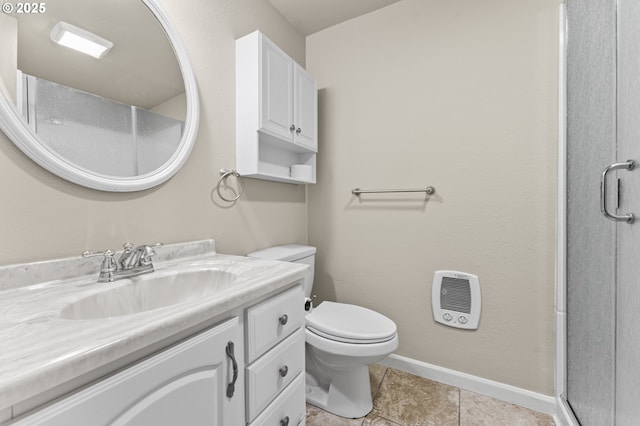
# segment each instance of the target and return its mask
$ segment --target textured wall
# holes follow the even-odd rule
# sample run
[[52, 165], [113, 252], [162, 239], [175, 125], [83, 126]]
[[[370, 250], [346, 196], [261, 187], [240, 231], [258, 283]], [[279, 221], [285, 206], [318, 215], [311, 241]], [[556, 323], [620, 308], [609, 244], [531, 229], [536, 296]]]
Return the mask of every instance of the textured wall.
[[154, 189], [129, 194], [105, 193], [80, 187], [62, 180], [39, 167], [23, 154], [0, 132], [0, 237], [0, 263], [4, 264], [76, 255], [87, 249], [98, 250], [109, 248], [117, 249], [125, 240], [137, 243], [163, 241], [167, 243], [214, 237], [220, 252], [242, 254], [267, 245], [289, 242], [306, 243], [307, 227], [305, 187], [253, 180], [246, 181], [246, 194], [235, 207], [217, 204], [211, 197], [220, 168], [235, 168], [235, 39], [257, 29], [262, 30], [300, 63], [304, 63], [305, 41], [266, 0], [187, 0], [178, 2], [161, 0], [163, 5], [182, 36], [194, 67], [200, 93], [201, 119], [196, 145], [184, 167], [168, 182]]
[[[307, 68], [318, 79], [320, 106], [318, 170], [319, 183], [309, 189], [309, 243], [318, 247], [315, 291], [320, 298], [356, 303], [378, 310], [398, 323], [400, 338], [400, 355], [549, 395], [553, 394], [554, 330], [554, 279], [557, 101], [557, 22], [558, 0], [488, 1], [461, 0], [447, 1], [406, 0], [307, 37]], [[450, 269], [479, 275], [484, 302], [479, 330], [461, 331], [434, 323], [431, 312], [431, 282], [434, 271]], [[418, 195], [368, 195], [359, 200], [350, 194], [351, 188], [411, 188], [434, 184], [438, 194], [425, 203]]]

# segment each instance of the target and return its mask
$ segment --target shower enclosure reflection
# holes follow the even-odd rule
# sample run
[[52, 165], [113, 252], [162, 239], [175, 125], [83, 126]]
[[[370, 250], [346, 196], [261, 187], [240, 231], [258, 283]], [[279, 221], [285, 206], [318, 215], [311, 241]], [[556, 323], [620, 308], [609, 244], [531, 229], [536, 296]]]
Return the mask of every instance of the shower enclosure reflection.
[[[32, 14], [0, 14], [0, 130], [25, 154], [42, 167], [65, 180], [93, 189], [118, 192], [141, 191], [158, 185], [170, 179], [184, 164], [195, 142], [199, 120], [199, 106], [196, 80], [188, 55], [179, 35], [157, 0], [128, 0], [121, 2], [97, 0], [57, 0], [46, 5], [46, 13]], [[90, 40], [96, 37], [108, 41], [113, 47], [99, 58], [68, 47], [58, 39], [58, 28], [78, 28]], [[47, 100], [40, 99], [47, 90], [56, 94]], [[66, 100], [72, 88], [81, 92]], [[89, 133], [89, 128], [99, 129], [97, 134]], [[29, 75], [46, 81], [29, 80]], [[29, 97], [23, 100], [25, 89]], [[156, 114], [173, 119], [166, 120]]]
[[171, 118], [153, 111], [129, 105], [29, 75], [21, 74], [18, 105], [25, 120], [44, 146], [77, 166], [95, 173], [119, 177], [127, 177], [143, 175], [158, 169], [169, 160], [178, 147], [184, 130], [184, 121]]

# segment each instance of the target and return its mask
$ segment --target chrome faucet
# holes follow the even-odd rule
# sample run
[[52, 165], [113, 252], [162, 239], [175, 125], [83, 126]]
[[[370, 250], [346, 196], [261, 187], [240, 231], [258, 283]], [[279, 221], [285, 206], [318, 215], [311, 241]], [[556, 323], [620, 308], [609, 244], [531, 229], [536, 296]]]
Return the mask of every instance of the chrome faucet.
[[118, 260], [115, 259], [116, 252], [112, 250], [108, 249], [102, 252], [94, 252], [86, 251], [81, 254], [85, 258], [97, 256], [104, 256], [99, 275], [98, 282], [112, 282], [121, 279], [135, 276], [155, 271], [152, 262], [152, 258], [156, 253], [153, 247], [160, 246], [164, 243], [158, 243], [151, 245], [142, 245], [135, 248], [130, 242], [123, 245], [123, 251]]

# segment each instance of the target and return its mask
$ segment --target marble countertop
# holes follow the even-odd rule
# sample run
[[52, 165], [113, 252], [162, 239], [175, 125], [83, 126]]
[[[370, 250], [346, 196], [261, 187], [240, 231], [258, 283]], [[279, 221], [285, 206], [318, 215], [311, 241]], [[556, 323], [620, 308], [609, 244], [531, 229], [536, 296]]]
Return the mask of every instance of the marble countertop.
[[235, 284], [217, 294], [194, 301], [129, 315], [92, 320], [68, 320], [60, 318], [59, 313], [68, 304], [102, 290], [111, 283], [101, 284], [96, 283], [97, 268], [91, 276], [60, 279], [0, 290], [0, 411], [33, 397], [133, 353], [205, 322], [226, 312], [281, 289], [304, 277], [308, 267], [304, 265], [212, 253], [200, 255], [169, 260], [155, 265], [158, 272], [193, 262], [204, 264], [235, 274], [237, 278]]

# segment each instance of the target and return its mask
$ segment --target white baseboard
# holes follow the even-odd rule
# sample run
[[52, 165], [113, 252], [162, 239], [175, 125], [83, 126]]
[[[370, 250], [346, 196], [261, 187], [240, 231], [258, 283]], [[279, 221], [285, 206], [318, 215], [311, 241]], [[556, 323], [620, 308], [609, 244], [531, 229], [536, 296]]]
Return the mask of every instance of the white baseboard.
[[379, 362], [380, 364], [425, 378], [481, 394], [553, 416], [556, 414], [556, 398], [498, 382], [437, 366], [394, 354]]

